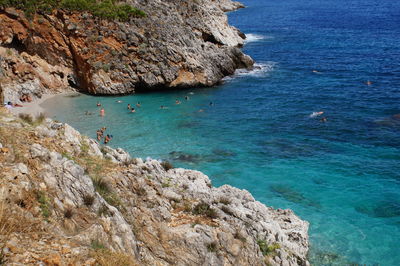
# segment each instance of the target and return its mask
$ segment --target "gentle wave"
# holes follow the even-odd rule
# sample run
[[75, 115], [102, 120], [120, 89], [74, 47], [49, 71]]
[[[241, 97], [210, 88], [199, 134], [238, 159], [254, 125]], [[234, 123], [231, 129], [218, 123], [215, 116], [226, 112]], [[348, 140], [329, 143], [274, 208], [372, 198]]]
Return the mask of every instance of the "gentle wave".
[[271, 39], [274, 37], [259, 35], [260, 34], [256, 34], [248, 33], [250, 34], [246, 34], [246, 38], [244, 42], [245, 44], [251, 42], [255, 42], [266, 39]]
[[255, 63], [252, 69], [251, 70], [243, 69], [239, 69], [235, 71], [235, 75], [233, 76], [245, 76], [262, 77], [267, 76], [265, 75], [273, 70], [276, 64], [275, 62], [267, 62], [265, 63]]

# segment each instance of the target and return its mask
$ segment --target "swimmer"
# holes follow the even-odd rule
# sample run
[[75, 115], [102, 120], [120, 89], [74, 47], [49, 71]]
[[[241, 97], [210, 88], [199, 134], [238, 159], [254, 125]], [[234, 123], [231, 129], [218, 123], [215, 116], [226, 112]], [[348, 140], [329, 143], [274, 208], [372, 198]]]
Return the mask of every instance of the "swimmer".
[[185, 96], [185, 100], [188, 101], [189, 100], [189, 96]]
[[178, 99], [176, 99], [175, 104], [177, 104], [177, 105], [181, 103]]
[[107, 144], [111, 139], [109, 135], [106, 135], [104, 139], [104, 144]]
[[139, 103], [138, 101], [136, 105], [139, 109], [141, 106], [140, 101]]
[[316, 70], [312, 70], [313, 73], [320, 73], [320, 72]]
[[325, 117], [323, 117], [323, 119], [322, 117], [320, 121], [323, 122], [327, 122], [327, 118]]
[[372, 85], [372, 82], [369, 80], [364, 83], [369, 86]]
[[101, 103], [99, 102], [97, 102], [97, 107], [100, 107], [101, 105]]
[[210, 101], [209, 106], [213, 106], [214, 105], [212, 101], [211, 103]]
[[322, 115], [324, 112], [320, 111], [321, 112], [314, 112], [308, 117], [312, 118]]
[[104, 108], [101, 108], [100, 112], [100, 116], [103, 116], [101, 117], [105, 116], [105, 112]]
[[132, 107], [131, 109], [131, 113], [132, 113], [136, 112], [135, 108]]
[[162, 105], [161, 104], [160, 109], [168, 109], [168, 107]]
[[98, 142], [99, 140], [100, 142], [102, 135], [103, 137], [103, 132], [102, 134], [101, 130], [97, 130], [96, 133]]

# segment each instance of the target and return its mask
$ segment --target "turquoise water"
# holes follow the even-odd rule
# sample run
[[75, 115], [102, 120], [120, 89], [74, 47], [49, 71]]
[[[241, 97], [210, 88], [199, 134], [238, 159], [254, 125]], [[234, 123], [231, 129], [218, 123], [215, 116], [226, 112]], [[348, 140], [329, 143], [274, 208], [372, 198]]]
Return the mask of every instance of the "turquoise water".
[[[250, 73], [242, 72], [226, 80], [224, 85], [217, 87], [117, 97], [95, 97], [84, 95], [77, 97], [57, 97], [46, 103], [56, 119], [69, 123], [85, 134], [94, 137], [97, 129], [106, 125], [108, 133], [114, 136], [110, 146], [122, 147], [135, 156], [171, 160], [174, 165], [200, 170], [210, 176], [214, 185], [218, 186], [226, 183], [249, 190], [257, 200], [277, 208], [291, 208], [301, 217], [310, 222], [311, 260], [314, 265], [343, 265], [353, 263], [372, 265], [400, 265], [400, 118], [396, 116], [400, 111], [400, 2], [384, 0], [380, 1], [371, 0], [279, 1], [245, 0], [247, 8], [229, 14], [230, 22], [249, 35], [249, 41], [243, 49], [256, 60], [260, 68]], [[135, 113], [128, 113], [126, 104], [142, 103]], [[105, 118], [98, 116], [97, 100], [101, 102], [106, 112]], [[310, 114], [316, 111], [325, 111], [322, 116], [311, 119]], [[181, 105], [175, 105], [175, 99], [180, 99]], [[321, 123], [320, 117], [326, 117], [327, 121]], [[94, 115], [84, 115], [88, 110]], [[169, 106], [161, 110], [160, 105]]]

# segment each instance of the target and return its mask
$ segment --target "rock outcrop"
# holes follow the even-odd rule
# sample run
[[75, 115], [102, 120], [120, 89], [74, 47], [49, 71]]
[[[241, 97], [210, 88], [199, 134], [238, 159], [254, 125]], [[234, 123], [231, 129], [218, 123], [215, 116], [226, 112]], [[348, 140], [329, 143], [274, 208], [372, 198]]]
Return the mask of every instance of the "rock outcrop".
[[228, 24], [227, 17], [224, 11], [234, 10], [243, 6], [237, 2], [208, 0], [185, 1], [181, 0], [168, 1], [156, 0], [132, 0], [126, 2], [146, 12], [146, 17], [132, 18], [127, 22], [111, 21], [97, 18], [88, 13], [77, 13], [57, 10], [49, 14], [38, 14], [28, 20], [22, 11], [9, 8], [0, 11], [0, 78], [6, 100], [17, 101], [22, 94], [31, 94], [38, 97], [45, 92], [61, 91], [72, 87], [81, 91], [93, 94], [127, 94], [146, 90], [176, 87], [209, 86], [216, 84], [225, 76], [233, 74], [236, 68], [250, 68], [254, 61], [248, 56], [243, 54], [240, 49], [243, 43], [244, 34]]
[[0, 259], [6, 260], [10, 265], [32, 264], [71, 265], [277, 265], [307, 265], [308, 237], [308, 223], [295, 216], [291, 210], [274, 210], [255, 200], [249, 192], [226, 185], [218, 188], [212, 186], [208, 177], [197, 171], [173, 168], [169, 163], [148, 159], [132, 158], [125, 151], [100, 145], [95, 141], [81, 135], [69, 125], [54, 122], [49, 119], [27, 123], [0, 112], [0, 225]]

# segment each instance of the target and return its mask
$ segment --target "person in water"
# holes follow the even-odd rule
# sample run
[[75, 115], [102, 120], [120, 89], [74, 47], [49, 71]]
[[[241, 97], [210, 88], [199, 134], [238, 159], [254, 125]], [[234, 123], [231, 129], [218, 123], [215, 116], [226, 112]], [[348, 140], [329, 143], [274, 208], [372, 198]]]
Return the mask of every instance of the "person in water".
[[103, 135], [103, 132], [101, 130], [97, 130], [96, 132], [97, 136], [97, 140], [100, 141]]
[[100, 116], [104, 117], [105, 116], [105, 112], [104, 108], [101, 108], [100, 112]]
[[139, 109], [141, 107], [141, 103], [139, 102], [138, 101], [136, 105]]
[[131, 105], [129, 103], [127, 106], [128, 111], [129, 110], [131, 109]]
[[210, 101], [209, 106], [213, 106], [214, 105], [212, 101], [211, 103]]
[[104, 144], [106, 144], [112, 139], [112, 135], [109, 135], [107, 134], [104, 139]]
[[322, 115], [324, 112], [322, 111], [318, 112], [314, 112], [309, 116], [312, 118]]
[[177, 105], [181, 103], [178, 99], [176, 99], [175, 104], [177, 104]]
[[323, 122], [327, 122], [327, 118], [326, 117], [322, 117], [320, 121]]
[[97, 107], [100, 107], [101, 105], [101, 103], [99, 102], [97, 102]]
[[134, 107], [133, 106], [131, 109], [131, 113], [137, 112], [136, 111]]
[[188, 101], [189, 100], [189, 96], [185, 96], [185, 100]]

